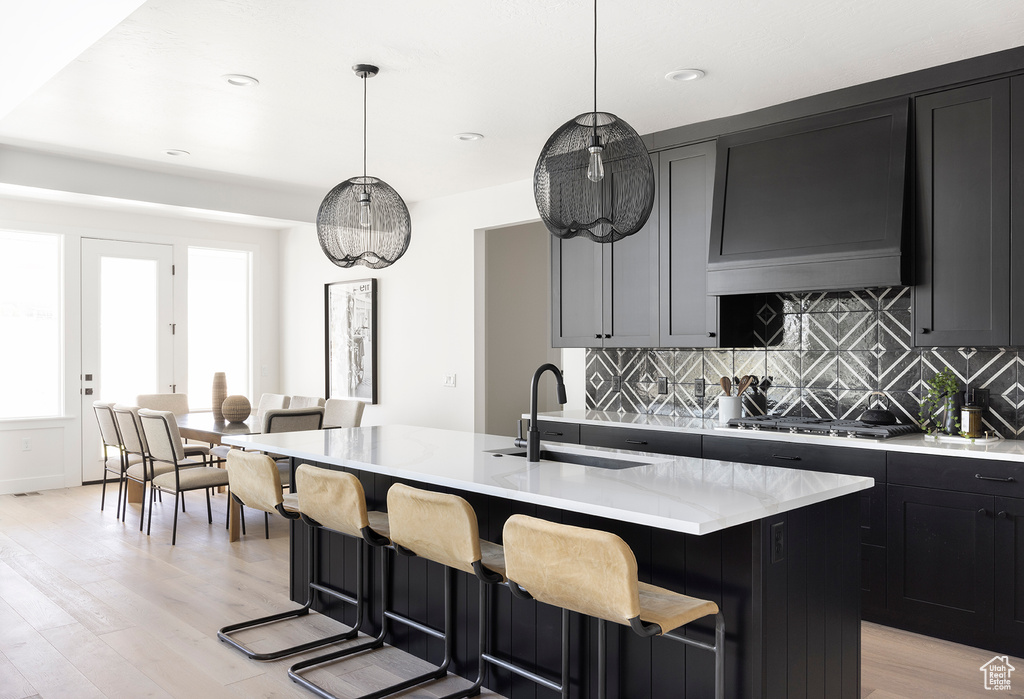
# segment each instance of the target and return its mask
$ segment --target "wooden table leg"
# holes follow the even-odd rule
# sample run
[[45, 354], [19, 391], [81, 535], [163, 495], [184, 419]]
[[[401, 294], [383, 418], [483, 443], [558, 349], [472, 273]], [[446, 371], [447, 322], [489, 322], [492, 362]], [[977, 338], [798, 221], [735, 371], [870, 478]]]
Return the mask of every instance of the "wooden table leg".
[[238, 541], [240, 537], [240, 508], [237, 502], [229, 494], [228, 498], [229, 508], [229, 541], [232, 542]]

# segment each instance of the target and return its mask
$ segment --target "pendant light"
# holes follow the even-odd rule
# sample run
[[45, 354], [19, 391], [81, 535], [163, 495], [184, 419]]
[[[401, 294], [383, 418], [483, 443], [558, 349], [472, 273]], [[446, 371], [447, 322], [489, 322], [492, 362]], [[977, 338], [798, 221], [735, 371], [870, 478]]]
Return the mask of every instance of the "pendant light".
[[360, 64], [352, 67], [356, 75], [363, 80], [364, 93], [363, 128], [363, 175], [346, 180], [332, 189], [323, 200], [317, 214], [317, 230], [320, 244], [326, 256], [336, 265], [347, 268], [359, 264], [374, 269], [388, 267], [400, 258], [408, 249], [411, 235], [411, 222], [407, 206], [399, 194], [383, 180], [366, 175], [366, 81], [380, 72], [377, 66]]
[[554, 236], [563, 239], [581, 236], [600, 243], [613, 242], [639, 231], [647, 221], [653, 208], [655, 192], [654, 172], [650, 157], [641, 138], [629, 124], [613, 114], [597, 110], [597, 0], [594, 4], [594, 106], [592, 111], [581, 114], [564, 124], [550, 136], [538, 159], [534, 174], [534, 193], [538, 210], [545, 225]]

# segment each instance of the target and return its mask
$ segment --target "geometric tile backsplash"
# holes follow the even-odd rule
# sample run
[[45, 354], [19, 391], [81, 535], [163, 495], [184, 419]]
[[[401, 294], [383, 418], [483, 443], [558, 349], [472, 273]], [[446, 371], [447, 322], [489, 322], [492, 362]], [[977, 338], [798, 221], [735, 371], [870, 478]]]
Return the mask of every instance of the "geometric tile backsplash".
[[[989, 390], [989, 407], [984, 416], [985, 427], [1011, 439], [1024, 437], [1024, 369], [1024, 349], [1006, 348], [916, 348], [912, 346], [910, 289], [905, 286], [858, 291], [768, 295], [755, 318], [751, 318], [756, 347], [721, 349], [588, 349], [586, 355], [587, 409], [626, 413], [645, 413], [710, 419], [717, 416], [720, 377], [757, 376], [760, 382], [767, 376], [771, 384], [765, 391], [748, 389], [744, 396], [744, 414], [772, 414], [855, 419], [866, 409], [887, 401], [900, 422], [917, 422], [921, 397], [926, 391], [925, 379], [950, 366], [963, 388]], [[668, 393], [658, 393], [658, 378], [667, 378]], [[704, 397], [697, 396], [696, 380], [704, 380]], [[885, 398], [869, 395], [876, 390], [885, 393]]]

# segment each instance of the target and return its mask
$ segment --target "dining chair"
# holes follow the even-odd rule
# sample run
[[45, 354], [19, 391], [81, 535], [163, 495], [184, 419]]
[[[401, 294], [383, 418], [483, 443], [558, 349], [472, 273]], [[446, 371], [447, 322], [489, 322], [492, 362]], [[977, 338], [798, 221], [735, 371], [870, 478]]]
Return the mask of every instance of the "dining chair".
[[204, 465], [204, 463], [186, 458], [174, 414], [169, 411], [159, 411], [140, 408], [139, 413], [147, 446], [147, 457], [154, 469], [158, 463], [171, 465], [172, 469], [158, 475], [154, 473], [151, 481], [149, 514], [147, 520], [147, 536], [151, 530], [153, 499], [157, 491], [173, 492], [175, 496], [174, 517], [172, 533], [172, 545], [176, 545], [176, 531], [178, 515], [178, 504], [184, 493], [193, 490], [206, 490], [208, 520], [212, 525], [212, 509], [209, 489], [229, 485], [228, 472], [224, 469]]
[[339, 427], [359, 427], [365, 406], [365, 401], [349, 399], [327, 399], [325, 405], [323, 428]]
[[[129, 465], [125, 471], [126, 486], [128, 481], [136, 482], [141, 486], [143, 495], [140, 504], [140, 517], [139, 530], [142, 531], [145, 522], [146, 506], [146, 490], [155, 475], [161, 475], [172, 470], [172, 465], [163, 463], [157, 464], [150, 463], [147, 457], [148, 449], [139, 415], [139, 407], [120, 404], [115, 404], [111, 410], [120, 434], [125, 452], [130, 458], [134, 457], [134, 462]], [[127, 505], [127, 493], [121, 517], [122, 521], [126, 519]]]
[[[140, 394], [136, 396], [136, 404], [138, 408], [161, 411], [170, 411], [176, 418], [190, 413], [187, 394], [181, 393], [171, 393], [169, 394]], [[210, 456], [210, 449], [209, 445], [193, 444], [183, 442], [187, 457], [203, 456], [204, 460]]]
[[[296, 409], [291, 408], [270, 410], [265, 414], [262, 426], [262, 433], [266, 434], [314, 430], [320, 430], [323, 426], [324, 408], [320, 407]], [[291, 469], [290, 458], [271, 454], [278, 466], [283, 487], [291, 484]]]
[[289, 407], [290, 401], [290, 396], [278, 394], [262, 393], [256, 411], [257, 425], [263, 426], [265, 414], [268, 410], [277, 409], [284, 409]]
[[[117, 517], [121, 515], [122, 498], [125, 482], [125, 472], [129, 465], [140, 462], [143, 457], [127, 454], [113, 414], [113, 402], [94, 401], [93, 405], [94, 413], [97, 419], [103, 448], [103, 461], [104, 465], [103, 482], [101, 494], [101, 512], [105, 506], [105, 493], [107, 485], [108, 474], [115, 474], [118, 479], [118, 490]], [[110, 454], [111, 448], [116, 450], [116, 457]]]
[[292, 408], [324, 407], [325, 403], [325, 399], [317, 397], [305, 396], [291, 396], [287, 407]]

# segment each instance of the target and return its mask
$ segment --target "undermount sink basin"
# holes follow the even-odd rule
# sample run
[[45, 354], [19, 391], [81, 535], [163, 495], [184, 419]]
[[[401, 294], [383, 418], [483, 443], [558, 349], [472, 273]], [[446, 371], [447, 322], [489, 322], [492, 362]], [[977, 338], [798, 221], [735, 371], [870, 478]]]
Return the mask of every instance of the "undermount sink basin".
[[[649, 465], [648, 462], [617, 459], [611, 457], [545, 450], [540, 450], [540, 461], [566, 463], [610, 469], [623, 469]], [[526, 449], [510, 448], [487, 451], [496, 457], [508, 456], [526, 459]]]

